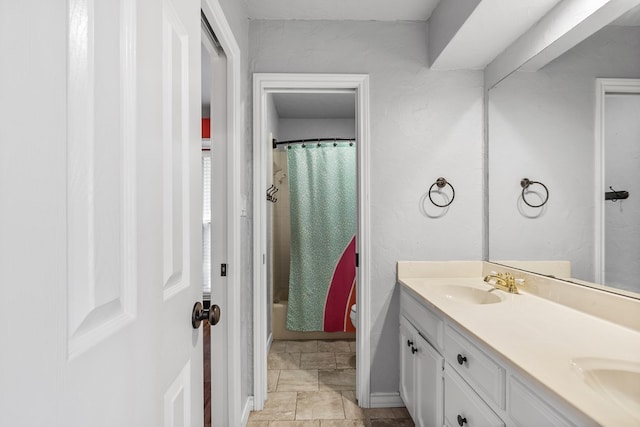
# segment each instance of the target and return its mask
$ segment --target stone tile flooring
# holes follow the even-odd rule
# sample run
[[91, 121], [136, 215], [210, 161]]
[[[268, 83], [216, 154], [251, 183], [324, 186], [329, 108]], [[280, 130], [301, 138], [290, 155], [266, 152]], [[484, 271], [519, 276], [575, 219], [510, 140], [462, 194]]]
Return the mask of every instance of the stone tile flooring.
[[355, 396], [355, 348], [355, 341], [336, 340], [332, 341], [277, 341], [273, 342], [268, 358], [268, 397], [263, 410], [251, 413], [247, 427], [415, 427], [405, 408], [386, 408], [364, 409], [358, 407]]

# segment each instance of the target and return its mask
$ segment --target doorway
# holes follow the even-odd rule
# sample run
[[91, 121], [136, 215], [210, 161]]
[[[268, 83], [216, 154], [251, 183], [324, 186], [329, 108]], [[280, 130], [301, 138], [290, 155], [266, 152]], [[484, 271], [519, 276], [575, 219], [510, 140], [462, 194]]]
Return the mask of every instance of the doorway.
[[640, 204], [638, 196], [640, 189], [637, 185], [640, 176], [637, 162], [640, 155], [640, 146], [637, 142], [640, 135], [640, 126], [637, 119], [640, 113], [640, 79], [597, 79], [596, 152], [598, 156], [596, 167], [598, 171], [599, 181], [597, 186], [596, 202], [599, 227], [597, 250], [598, 261], [597, 282], [614, 287], [621, 291], [640, 292], [636, 278], [640, 271], [639, 255], [637, 242], [640, 234], [640, 224], [637, 219], [640, 214]]
[[273, 96], [304, 94], [308, 98], [350, 94], [355, 99], [354, 128], [357, 147], [356, 169], [357, 207], [356, 254], [359, 262], [356, 269], [357, 299], [356, 358], [356, 396], [361, 407], [369, 407], [369, 377], [370, 365], [369, 342], [369, 294], [368, 290], [369, 264], [369, 145], [368, 75], [268, 74], [254, 74], [254, 287], [254, 410], [261, 410], [266, 399], [267, 385], [267, 356], [273, 335], [271, 329], [272, 280], [270, 240], [270, 207], [265, 195], [272, 180], [273, 144], [273, 132], [269, 128], [269, 102], [273, 102]]
[[209, 355], [211, 382], [206, 386], [211, 392], [210, 417], [204, 418], [214, 426], [242, 425], [243, 413], [249, 413], [242, 405], [241, 341], [228, 338], [240, 336], [240, 278], [241, 260], [240, 249], [241, 233], [240, 229], [241, 213], [240, 205], [241, 105], [240, 85], [242, 81], [240, 63], [240, 50], [218, 0], [201, 0], [201, 40], [202, 118], [209, 118], [209, 122], [203, 126], [209, 133], [209, 140], [203, 139], [203, 166], [206, 160], [210, 163], [209, 190], [203, 195], [204, 201], [210, 208], [210, 225], [203, 221], [203, 235], [209, 235], [210, 253], [203, 261], [203, 275], [210, 278], [203, 283], [203, 297], [220, 306], [221, 312], [220, 322], [209, 330], [210, 357]]

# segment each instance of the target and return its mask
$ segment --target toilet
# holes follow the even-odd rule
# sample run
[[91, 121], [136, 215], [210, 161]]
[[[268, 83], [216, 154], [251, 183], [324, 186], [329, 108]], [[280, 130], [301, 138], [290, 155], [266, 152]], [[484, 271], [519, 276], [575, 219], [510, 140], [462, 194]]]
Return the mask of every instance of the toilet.
[[351, 306], [350, 313], [350, 319], [354, 327], [357, 328], [357, 323], [356, 308], [356, 304], [354, 304]]

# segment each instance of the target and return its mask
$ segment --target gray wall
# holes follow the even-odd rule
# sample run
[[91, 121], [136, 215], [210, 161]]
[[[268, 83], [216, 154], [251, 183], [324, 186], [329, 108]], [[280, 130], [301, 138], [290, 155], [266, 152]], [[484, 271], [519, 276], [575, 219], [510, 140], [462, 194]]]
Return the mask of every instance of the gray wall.
[[[371, 283], [363, 284], [370, 287], [372, 320], [371, 341], [372, 370], [371, 389], [373, 393], [398, 392], [398, 300], [395, 272], [396, 260], [476, 260], [482, 257], [482, 110], [483, 76], [481, 71], [436, 72], [428, 70], [427, 51], [427, 24], [418, 22], [282, 21], [258, 21], [250, 22], [250, 55], [252, 72], [366, 73], [370, 75], [371, 99], [371, 260]], [[446, 215], [437, 219], [427, 218], [420, 209], [420, 200], [439, 175], [448, 178], [456, 188], [456, 199]]]
[[[625, 78], [640, 77], [640, 27], [609, 26], [589, 38], [536, 73], [516, 72], [489, 92], [489, 124], [490, 258], [534, 260], [564, 259], [572, 261], [572, 276], [593, 282], [595, 275], [594, 257], [595, 185], [594, 169], [595, 77]], [[531, 215], [542, 212], [537, 218], [528, 218], [518, 211], [517, 200], [521, 191], [519, 181], [524, 177], [544, 182], [549, 188], [550, 198], [545, 210], [525, 208], [523, 213]]]
[[281, 118], [279, 121], [280, 137], [279, 139], [283, 141], [287, 140], [319, 138], [342, 137], [355, 138], [355, 119], [324, 119], [314, 118], [310, 119], [300, 118]]
[[[272, 311], [270, 307], [274, 297], [274, 221], [276, 217], [276, 211], [281, 206], [268, 203], [267, 206], [267, 222], [268, 226], [267, 231], [267, 282], [267, 300], [269, 307], [267, 310], [267, 336], [270, 336], [272, 332]], [[267, 135], [271, 134], [273, 138], [279, 139], [279, 118], [272, 94], [267, 94], [267, 101], [266, 122]], [[267, 173], [267, 177], [273, 177], [273, 150], [267, 150], [268, 155], [267, 164], [268, 169]], [[273, 180], [266, 183], [269, 187], [272, 183], [278, 187], [278, 183]], [[275, 196], [280, 199], [280, 192]], [[270, 142], [264, 141], [268, 144]]]

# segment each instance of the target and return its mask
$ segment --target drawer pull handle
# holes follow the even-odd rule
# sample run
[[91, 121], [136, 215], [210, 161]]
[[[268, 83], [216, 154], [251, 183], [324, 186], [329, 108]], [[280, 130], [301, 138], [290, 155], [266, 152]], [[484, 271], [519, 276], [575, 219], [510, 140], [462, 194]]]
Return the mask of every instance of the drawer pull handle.
[[463, 417], [460, 415], [457, 416], [457, 421], [459, 426], [463, 426], [466, 422], [467, 424], [467, 419]]
[[[459, 365], [463, 365], [467, 360], [467, 357], [460, 354], [457, 355], [457, 360], [459, 364]], [[461, 423], [460, 425], [462, 425]]]
[[410, 340], [407, 340], [407, 346], [410, 347], [414, 344], [414, 342]]
[[418, 350], [414, 347], [412, 347], [411, 350], [412, 354], [415, 354]]

